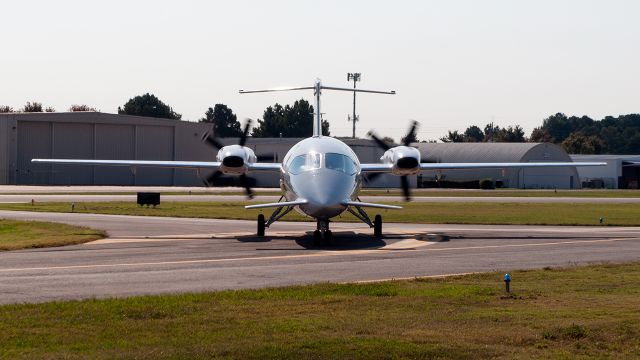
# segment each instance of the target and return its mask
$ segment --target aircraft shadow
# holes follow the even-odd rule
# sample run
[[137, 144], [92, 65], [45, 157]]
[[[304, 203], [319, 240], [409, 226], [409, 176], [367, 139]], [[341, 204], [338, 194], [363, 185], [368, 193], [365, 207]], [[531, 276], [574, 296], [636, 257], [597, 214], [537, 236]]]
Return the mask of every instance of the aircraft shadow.
[[[313, 240], [313, 232], [309, 231], [302, 235], [293, 235], [271, 236], [267, 235], [263, 237], [259, 237], [254, 235], [242, 236], [234, 237], [241, 242], [249, 242], [262, 243], [269, 242], [275, 239], [280, 240], [289, 240], [294, 242], [301, 247], [299, 250], [324, 249], [337, 251], [344, 250], [373, 249], [384, 247], [387, 243], [384, 238], [376, 238], [370, 234], [364, 234], [351, 231], [334, 231], [331, 243], [327, 245], [314, 245]], [[284, 250], [280, 248], [262, 248], [261, 250]], [[286, 250], [291, 250], [291, 248], [287, 248]]]

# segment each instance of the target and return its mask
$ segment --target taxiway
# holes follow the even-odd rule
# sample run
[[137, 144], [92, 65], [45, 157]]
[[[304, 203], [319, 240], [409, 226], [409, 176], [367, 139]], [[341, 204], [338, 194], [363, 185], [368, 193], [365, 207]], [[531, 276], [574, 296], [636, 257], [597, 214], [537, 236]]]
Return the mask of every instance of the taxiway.
[[[146, 294], [193, 292], [227, 289], [255, 288], [327, 282], [375, 281], [384, 279], [447, 275], [475, 272], [561, 266], [590, 263], [635, 261], [640, 258], [640, 227], [487, 226], [475, 225], [385, 224], [383, 239], [374, 239], [365, 224], [332, 223], [335, 239], [333, 246], [325, 248], [314, 248], [309, 231], [316, 227], [311, 223], [277, 222], [269, 229], [265, 238], [254, 237], [255, 223], [251, 221], [146, 217], [109, 215], [44, 213], [0, 211], [0, 218], [61, 222], [103, 229], [109, 233], [109, 238], [77, 246], [5, 252], [0, 253], [0, 303], [40, 302], [53, 300], [116, 297]], [[430, 242], [424, 235], [429, 233], [445, 234], [452, 239], [447, 242]], [[517, 288], [517, 277], [511, 286]], [[496, 279], [496, 286], [500, 286], [500, 279]]]

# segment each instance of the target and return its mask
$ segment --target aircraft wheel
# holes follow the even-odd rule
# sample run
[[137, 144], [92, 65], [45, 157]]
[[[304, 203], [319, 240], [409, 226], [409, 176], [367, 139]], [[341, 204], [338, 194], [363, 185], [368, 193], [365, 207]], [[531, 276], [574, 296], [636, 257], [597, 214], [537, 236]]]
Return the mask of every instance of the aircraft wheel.
[[330, 230], [326, 230], [324, 234], [324, 244], [327, 245], [331, 245], [332, 243], [333, 238], [332, 233]]
[[378, 238], [381, 238], [382, 236], [382, 219], [381, 215], [376, 215], [374, 221], [374, 236]]
[[316, 246], [320, 246], [322, 242], [322, 235], [320, 231], [319, 230], [315, 230], [313, 234], [313, 244]]
[[265, 218], [263, 214], [259, 214], [257, 221], [257, 236], [261, 237], [265, 236]]

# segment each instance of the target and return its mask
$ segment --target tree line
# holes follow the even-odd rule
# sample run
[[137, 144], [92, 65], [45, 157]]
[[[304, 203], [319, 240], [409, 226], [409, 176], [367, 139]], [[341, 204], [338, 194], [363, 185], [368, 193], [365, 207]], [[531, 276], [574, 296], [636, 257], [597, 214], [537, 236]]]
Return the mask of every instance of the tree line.
[[440, 141], [447, 143], [452, 142], [527, 142], [524, 131], [521, 126], [518, 125], [501, 128], [492, 122], [484, 126], [484, 130], [475, 125], [470, 126], [463, 132], [449, 130], [446, 136], [440, 138]]
[[[0, 113], [28, 112], [57, 112], [52, 106], [44, 107], [42, 103], [38, 102], [27, 102], [24, 106], [16, 110], [12, 107], [7, 105], [0, 105]], [[73, 104], [68, 109], [69, 112], [90, 111], [97, 111], [97, 110], [86, 105]]]
[[488, 124], [482, 129], [474, 125], [467, 128], [464, 132], [454, 131], [448, 131], [448, 134], [439, 140], [445, 142], [548, 142], [560, 145], [569, 153], [574, 154], [640, 154], [640, 114], [621, 115], [617, 117], [607, 116], [600, 120], [595, 120], [585, 116], [580, 117], [574, 116], [568, 116], [562, 113], [558, 113], [544, 119], [542, 125], [534, 129], [529, 137], [526, 137], [522, 128], [518, 125], [501, 128], [492, 123]]

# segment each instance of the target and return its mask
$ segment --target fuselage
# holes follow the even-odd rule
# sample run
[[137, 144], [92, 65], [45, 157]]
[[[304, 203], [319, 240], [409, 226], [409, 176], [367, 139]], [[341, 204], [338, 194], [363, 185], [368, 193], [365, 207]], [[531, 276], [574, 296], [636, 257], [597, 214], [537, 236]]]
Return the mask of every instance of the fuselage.
[[362, 184], [362, 180], [360, 163], [355, 153], [344, 142], [331, 137], [319, 136], [305, 139], [299, 142], [290, 149], [283, 160], [281, 175], [281, 186], [288, 201], [303, 199], [308, 203], [295, 207], [297, 211], [320, 220], [326, 220], [339, 215], [346, 210], [347, 206], [343, 205], [344, 201], [356, 200], [357, 196]]

